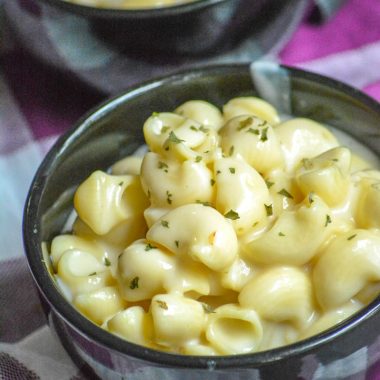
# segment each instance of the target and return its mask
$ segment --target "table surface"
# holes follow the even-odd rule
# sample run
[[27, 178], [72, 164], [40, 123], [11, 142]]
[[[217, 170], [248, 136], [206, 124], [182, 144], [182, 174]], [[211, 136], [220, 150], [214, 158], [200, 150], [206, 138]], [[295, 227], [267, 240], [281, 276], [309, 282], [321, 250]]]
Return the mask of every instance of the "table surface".
[[[46, 152], [57, 137], [71, 126], [83, 114], [108, 96], [76, 80], [67, 73], [47, 67], [31, 56], [14, 41], [9, 33], [1, 33], [0, 38], [0, 237], [1, 244], [0, 253], [0, 378], [31, 378], [52, 379], [52, 367], [56, 379], [86, 379], [85, 370], [76, 368], [48, 329], [24, 258], [21, 233], [22, 212], [26, 194], [34, 173]], [[349, 0], [332, 18], [322, 25], [309, 24], [306, 20], [300, 25], [291, 39], [277, 56], [279, 62], [303, 68], [341, 80], [361, 90], [380, 101], [380, 0]], [[365, 377], [352, 378], [380, 379], [380, 365], [371, 368]]]

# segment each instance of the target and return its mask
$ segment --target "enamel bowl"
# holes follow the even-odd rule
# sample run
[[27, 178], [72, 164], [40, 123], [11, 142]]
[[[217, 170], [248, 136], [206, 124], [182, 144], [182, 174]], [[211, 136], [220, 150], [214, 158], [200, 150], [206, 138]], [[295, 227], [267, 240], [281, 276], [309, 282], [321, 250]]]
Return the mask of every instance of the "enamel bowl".
[[[98, 376], [102, 378], [118, 379], [124, 376], [129, 379], [291, 379], [298, 378], [307, 379], [370, 378], [380, 371], [380, 297], [345, 321], [323, 333], [291, 345], [259, 353], [231, 356], [209, 357], [176, 355], [157, 351], [127, 342], [101, 329], [84, 317], [66, 300], [52, 280], [44, 261], [41, 243], [50, 240], [61, 231], [71, 208], [74, 189], [95, 169], [105, 169], [120, 158], [132, 153], [143, 143], [142, 123], [155, 110], [171, 110], [188, 99], [203, 99], [220, 106], [233, 97], [258, 94], [252, 83], [248, 64], [234, 64], [195, 69], [159, 79], [134, 87], [94, 109], [58, 140], [43, 161], [35, 176], [26, 202], [23, 226], [25, 249], [30, 268], [41, 297], [50, 327], [55, 330], [63, 345], [79, 366], [85, 365], [91, 378]], [[347, 133], [366, 145], [375, 153], [380, 156], [379, 132], [380, 106], [375, 100], [352, 88], [330, 79], [296, 69], [283, 67], [290, 80], [292, 114], [296, 116], [311, 117], [318, 121], [327, 123]]]
[[233, 61], [248, 62], [268, 53], [276, 53], [291, 36], [309, 8], [311, 1], [299, 0], [218, 0], [199, 0], [170, 7], [137, 10], [96, 8], [66, 2], [62, 0], [4, 0], [6, 20], [11, 34], [17, 38], [21, 45], [44, 63], [68, 72], [85, 82], [106, 93], [116, 93], [124, 90], [127, 86], [192, 65], [229, 62]]

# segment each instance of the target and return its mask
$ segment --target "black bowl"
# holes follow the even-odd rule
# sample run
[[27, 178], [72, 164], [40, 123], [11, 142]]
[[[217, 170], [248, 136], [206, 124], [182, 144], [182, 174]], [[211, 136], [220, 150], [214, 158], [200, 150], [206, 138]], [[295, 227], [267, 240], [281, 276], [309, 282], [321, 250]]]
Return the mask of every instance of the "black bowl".
[[101, 9], [66, 2], [62, 0], [5, 0], [5, 11], [11, 30], [25, 48], [45, 62], [61, 69], [68, 69], [84, 81], [108, 93], [114, 93], [122, 90], [128, 85], [140, 82], [158, 74], [162, 75], [186, 66], [212, 62], [251, 61], [269, 52], [275, 53], [291, 35], [305, 14], [311, 2], [304, 0], [201, 0], [171, 7], [139, 10]]
[[[204, 99], [220, 106], [233, 97], [258, 94], [252, 83], [248, 65], [237, 64], [197, 69], [153, 81], [130, 89], [126, 93], [103, 104], [83, 118], [77, 125], [60, 138], [45, 158], [34, 179], [26, 202], [23, 226], [24, 243], [28, 262], [41, 296], [51, 327], [55, 329], [69, 353], [79, 361], [87, 363], [100, 377], [109, 378], [116, 374], [137, 379], [155, 379], [161, 377], [167, 379], [245, 379], [250, 378], [275, 379], [312, 378], [317, 374], [324, 378], [345, 378], [351, 375], [363, 375], [379, 362], [380, 297], [347, 320], [321, 334], [291, 345], [259, 353], [233, 356], [213, 357], [184, 356], [160, 352], [127, 342], [99, 328], [84, 317], [64, 298], [53, 281], [44, 262], [41, 243], [59, 234], [72, 207], [73, 192], [80, 182], [96, 169], [105, 169], [118, 159], [135, 151], [143, 142], [142, 123], [154, 111], [171, 110], [188, 99]], [[346, 132], [373, 150], [376, 154], [380, 154], [379, 134], [380, 104], [362, 93], [339, 82], [317, 75], [291, 68], [284, 67], [290, 78], [292, 113], [296, 116], [312, 117], [316, 120], [328, 123]], [[339, 371], [339, 376], [327, 377]]]

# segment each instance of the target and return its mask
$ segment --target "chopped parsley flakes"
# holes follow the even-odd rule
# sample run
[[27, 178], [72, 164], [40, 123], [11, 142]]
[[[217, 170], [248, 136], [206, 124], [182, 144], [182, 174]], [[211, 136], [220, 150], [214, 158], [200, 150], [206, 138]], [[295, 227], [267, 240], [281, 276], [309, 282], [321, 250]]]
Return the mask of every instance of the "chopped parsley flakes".
[[165, 220], [161, 220], [161, 225], [166, 228], [169, 228], [169, 222]]
[[235, 211], [231, 209], [232, 210], [229, 210], [225, 215], [224, 213], [224, 217], [225, 217], [232, 220], [236, 220], [240, 218], [239, 214]]
[[175, 134], [173, 131], [171, 131], [168, 138], [169, 142], [171, 142], [177, 144], [184, 142], [184, 140], [179, 139]]
[[153, 244], [148, 243], [145, 247], [145, 251], [149, 251], [150, 250], [155, 249], [158, 247], [151, 245]]
[[167, 303], [161, 300], [156, 300], [156, 302], [160, 308], [165, 309], [163, 310], [168, 310], [168, 306]]
[[267, 216], [269, 216], [273, 215], [273, 205], [271, 204], [268, 205], [264, 204], [266, 210]]
[[239, 122], [239, 127], [236, 129], [239, 131], [247, 127], [252, 124], [253, 120], [252, 116], [247, 118]]
[[130, 282], [129, 286], [131, 290], [132, 289], [133, 290], [139, 287], [139, 277], [134, 277]]
[[293, 199], [293, 197], [287, 190], [283, 188], [284, 189], [282, 189], [277, 193], [284, 196], [285, 196], [285, 197]]
[[111, 266], [111, 264], [110, 260], [106, 257], [104, 259], [104, 265], [108, 267], [109, 266]]
[[166, 191], [167, 198], [167, 202], [168, 204], [172, 204], [172, 198], [171, 200], [172, 196], [172, 193], [169, 192], [169, 190]]

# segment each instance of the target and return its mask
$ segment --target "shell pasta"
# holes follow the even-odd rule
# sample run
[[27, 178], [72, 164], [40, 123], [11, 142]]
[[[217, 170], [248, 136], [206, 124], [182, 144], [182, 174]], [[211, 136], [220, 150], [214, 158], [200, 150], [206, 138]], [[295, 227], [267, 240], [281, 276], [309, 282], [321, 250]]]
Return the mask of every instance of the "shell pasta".
[[142, 127], [148, 150], [145, 154], [128, 156], [115, 163], [108, 172], [97, 170], [80, 184], [74, 196], [74, 220], [70, 231], [55, 237], [49, 246], [53, 275], [67, 298], [84, 315], [105, 330], [131, 342], [158, 350], [187, 355], [234, 355], [261, 351], [292, 343], [319, 333], [348, 318], [378, 296], [380, 289], [380, 175], [376, 161], [369, 163], [345, 146], [342, 133], [338, 139], [331, 128], [305, 118], [282, 118], [273, 106], [261, 99], [253, 97], [233, 98], [221, 108], [202, 100], [189, 100], [170, 112], [153, 112]]

